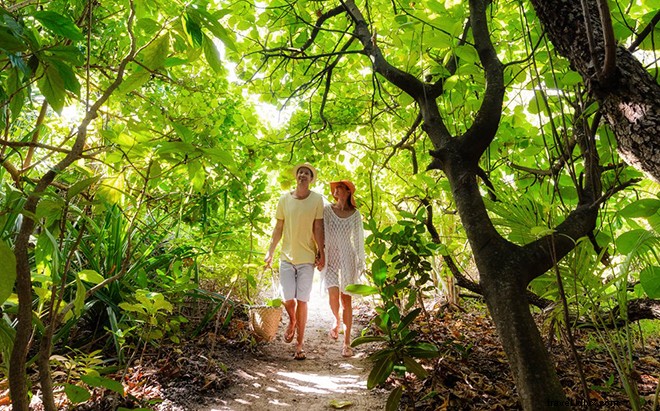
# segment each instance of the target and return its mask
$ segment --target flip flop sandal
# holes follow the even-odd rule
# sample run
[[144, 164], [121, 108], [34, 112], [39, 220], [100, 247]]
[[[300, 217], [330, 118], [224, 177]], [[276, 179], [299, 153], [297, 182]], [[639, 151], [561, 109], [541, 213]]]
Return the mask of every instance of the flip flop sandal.
[[354, 356], [354, 353], [351, 347], [344, 345], [342, 349], [342, 356], [345, 357], [350, 357]]
[[304, 351], [297, 351], [293, 356], [294, 359], [297, 360], [304, 360], [306, 359], [306, 355]]

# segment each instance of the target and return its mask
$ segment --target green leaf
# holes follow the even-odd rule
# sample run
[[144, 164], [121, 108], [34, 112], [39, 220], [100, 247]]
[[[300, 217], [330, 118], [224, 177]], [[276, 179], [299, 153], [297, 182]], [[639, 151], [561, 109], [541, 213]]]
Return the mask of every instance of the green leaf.
[[387, 278], [387, 263], [379, 257], [372, 264], [372, 272], [374, 283], [378, 286], [382, 286]]
[[648, 266], [643, 269], [640, 273], [640, 282], [644, 290], [650, 299], [660, 299], [660, 266]]
[[5, 27], [0, 25], [0, 50], [3, 50], [12, 53], [20, 52], [24, 51], [28, 48], [26, 44], [21, 41], [18, 37], [14, 36], [12, 32]]
[[144, 84], [150, 79], [151, 75], [148, 71], [140, 70], [133, 73], [124, 79], [119, 88], [120, 93], [126, 94], [140, 87]]
[[86, 269], [88, 270], [83, 270], [78, 273], [78, 277], [82, 280], [93, 284], [99, 284], [104, 281], [104, 277], [100, 275], [97, 271]]
[[15, 256], [12, 250], [4, 241], [0, 240], [0, 306], [4, 303], [11, 294], [16, 280], [16, 261]]
[[434, 358], [440, 355], [439, 351], [436, 345], [431, 343], [419, 343], [411, 346], [406, 349], [406, 352], [411, 356], [417, 358]]
[[385, 411], [396, 411], [398, 410], [403, 391], [403, 386], [399, 385], [393, 390], [388, 397], [386, 404]]
[[85, 54], [77, 46], [55, 46], [47, 50], [51, 53], [51, 58], [60, 60], [65, 61], [77, 66], [84, 64], [85, 60]]
[[380, 359], [375, 363], [373, 368], [370, 373], [367, 380], [367, 388], [371, 389], [378, 385], [383, 383], [388, 378], [392, 371], [394, 367], [394, 358], [393, 353]]
[[[225, 46], [232, 51], [239, 52], [236, 46], [226, 30], [222, 25], [219, 20], [221, 16], [213, 15], [209, 14], [206, 10], [197, 9], [191, 12], [192, 15], [195, 12], [199, 13], [199, 17], [204, 26], [209, 29], [214, 36], [222, 41]], [[219, 13], [224, 13], [224, 11], [220, 11]]]
[[79, 276], [76, 280], [76, 292], [74, 302], [73, 311], [77, 318], [81, 315], [84, 305], [85, 301], [86, 289]]
[[645, 241], [653, 236], [649, 231], [642, 229], [637, 229], [626, 232], [622, 234], [616, 239], [615, 244], [619, 253], [624, 254], [628, 254], [635, 250]]
[[619, 213], [622, 217], [629, 218], [645, 218], [650, 217], [657, 213], [660, 208], [660, 200], [656, 199], [642, 199], [634, 202], [624, 207]]
[[407, 328], [410, 323], [418, 316], [421, 311], [421, 308], [417, 308], [406, 315], [401, 321], [397, 329], [400, 333], [403, 329]]
[[79, 41], [84, 39], [85, 37], [80, 30], [71, 19], [55, 12], [51, 11], [38, 11], [32, 14], [41, 24], [55, 34], [61, 36], [65, 37], [74, 41]]
[[170, 41], [169, 33], [158, 38], [148, 45], [140, 54], [140, 60], [149, 70], [157, 70], [163, 67], [169, 52], [169, 39]]
[[406, 371], [410, 372], [414, 374], [421, 380], [425, 378], [428, 374], [427, 372], [416, 360], [409, 356], [403, 356], [403, 360], [406, 370]]
[[350, 293], [366, 296], [377, 294], [379, 292], [378, 288], [362, 284], [351, 284], [346, 287], [346, 291]]
[[75, 404], [84, 402], [91, 398], [90, 392], [85, 388], [70, 384], [64, 384], [64, 389], [65, 393], [70, 401]]
[[186, 31], [192, 40], [193, 46], [201, 46], [203, 41], [203, 34], [200, 26], [193, 18], [190, 13], [186, 13], [185, 18], [184, 16], [185, 22], [184, 26]]
[[53, 59], [49, 59], [49, 63], [53, 65], [62, 79], [64, 89], [68, 90], [78, 96], [80, 95], [81, 86], [73, 70], [69, 65], [62, 61]]
[[352, 341], [351, 345], [352, 347], [356, 347], [362, 344], [368, 343], [379, 342], [386, 342], [387, 340], [385, 337], [381, 336], [361, 336], [363, 337], [358, 337]]
[[204, 51], [205, 57], [210, 66], [216, 73], [220, 74], [224, 72], [219, 52], [217, 48], [213, 42], [208, 36], [204, 35], [203, 44]]
[[70, 187], [69, 188], [66, 194], [66, 200], [70, 200], [77, 195], [93, 184], [99, 181], [102, 175], [97, 176], [91, 177], [77, 182]]
[[64, 81], [55, 67], [51, 66], [48, 66], [39, 80], [37, 84], [41, 92], [53, 109], [60, 115], [64, 105], [65, 93]]
[[80, 377], [82, 381], [90, 386], [95, 387], [103, 387], [111, 390], [121, 395], [124, 395], [124, 389], [123, 385], [119, 382], [114, 380], [99, 376], [95, 375], [91, 375], [87, 374]]

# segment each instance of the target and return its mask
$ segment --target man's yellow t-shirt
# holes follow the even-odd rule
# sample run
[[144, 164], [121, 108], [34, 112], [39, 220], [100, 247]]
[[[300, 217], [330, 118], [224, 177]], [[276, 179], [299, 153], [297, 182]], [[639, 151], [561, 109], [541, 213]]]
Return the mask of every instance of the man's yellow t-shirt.
[[315, 219], [323, 219], [323, 199], [321, 195], [315, 192], [311, 191], [307, 198], [303, 199], [297, 199], [293, 197], [291, 193], [285, 193], [279, 200], [276, 212], [276, 219], [284, 221], [282, 240], [281, 260], [286, 261], [295, 265], [309, 263], [314, 264], [317, 252], [317, 248], [313, 233], [313, 224]]

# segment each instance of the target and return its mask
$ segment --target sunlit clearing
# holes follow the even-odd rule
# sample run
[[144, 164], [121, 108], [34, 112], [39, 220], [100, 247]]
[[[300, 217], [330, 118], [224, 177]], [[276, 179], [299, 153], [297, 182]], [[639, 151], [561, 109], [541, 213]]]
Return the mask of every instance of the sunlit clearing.
[[279, 372], [278, 375], [287, 379], [279, 381], [291, 389], [306, 393], [315, 393], [319, 394], [336, 393], [346, 393], [366, 389], [366, 381], [361, 381], [360, 375], [344, 375], [338, 376], [291, 372]]

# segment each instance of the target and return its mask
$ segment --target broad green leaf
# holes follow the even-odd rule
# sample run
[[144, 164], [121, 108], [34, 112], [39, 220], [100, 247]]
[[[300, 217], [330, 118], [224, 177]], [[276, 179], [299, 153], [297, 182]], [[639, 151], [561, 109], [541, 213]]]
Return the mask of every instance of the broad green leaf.
[[72, 68], [68, 64], [64, 62], [59, 60], [49, 59], [49, 63], [53, 65], [59, 74], [63, 81], [63, 87], [78, 96], [80, 95], [81, 86]]
[[374, 365], [368, 377], [367, 382], [367, 388], [371, 389], [380, 384], [384, 382], [389, 376], [393, 370], [394, 366], [394, 358], [393, 353], [378, 360]]
[[204, 35], [203, 42], [204, 53], [206, 59], [213, 71], [221, 75], [224, 71], [221, 60], [219, 51], [213, 42], [208, 36]]
[[67, 397], [72, 403], [76, 404], [84, 402], [91, 398], [91, 393], [86, 389], [82, 387], [70, 384], [64, 384], [64, 390]]
[[56, 68], [51, 65], [46, 68], [37, 83], [40, 90], [53, 109], [60, 115], [64, 105], [65, 93], [64, 81]]
[[637, 229], [626, 232], [622, 234], [617, 238], [615, 242], [618, 252], [622, 254], [628, 254], [637, 248], [645, 241], [653, 236], [649, 231], [642, 229]]
[[70, 187], [69, 188], [66, 194], [67, 200], [70, 200], [77, 195], [86, 189], [100, 180], [101, 174], [97, 176], [91, 177], [77, 182]]
[[648, 266], [643, 269], [640, 273], [640, 282], [644, 290], [650, 299], [660, 299], [660, 266]]
[[17, 37], [12, 34], [5, 26], [0, 26], [0, 50], [3, 50], [12, 53], [20, 52], [24, 51], [28, 48], [26, 44]]
[[387, 400], [385, 410], [388, 411], [396, 411], [398, 410], [403, 391], [403, 386], [398, 385], [389, 395]]
[[366, 296], [373, 295], [378, 293], [378, 288], [372, 286], [361, 284], [351, 284], [346, 287], [346, 291], [350, 293]]
[[121, 395], [124, 395], [124, 387], [120, 382], [110, 379], [96, 375], [91, 375], [87, 374], [80, 377], [82, 381], [90, 386], [95, 387], [102, 387], [107, 388]]
[[361, 337], [358, 337], [352, 341], [351, 346], [354, 347], [358, 346], [362, 344], [376, 342], [383, 342], [387, 341], [385, 337], [381, 336], [365, 336]]
[[41, 24], [55, 34], [61, 36], [68, 38], [74, 41], [79, 41], [84, 39], [85, 37], [80, 30], [71, 19], [55, 12], [46, 10], [44, 11], [38, 11], [32, 14]]
[[478, 54], [475, 48], [471, 45], [465, 44], [455, 48], [454, 53], [462, 60], [467, 63], [474, 63], [479, 60]]
[[403, 356], [403, 360], [406, 370], [414, 374], [422, 381], [428, 374], [426, 370], [414, 359], [408, 356]]
[[382, 286], [387, 277], [387, 264], [383, 259], [377, 258], [372, 264], [372, 272], [374, 283], [378, 286]]
[[15, 256], [12, 250], [4, 241], [0, 240], [0, 306], [4, 303], [11, 294], [16, 280], [16, 261]]
[[94, 270], [86, 269], [88, 270], [83, 270], [78, 273], [79, 278], [84, 281], [94, 284], [98, 284], [104, 281], [104, 277]]
[[151, 75], [148, 71], [142, 70], [138, 70], [130, 75], [124, 79], [119, 88], [119, 92], [125, 94], [137, 89], [143, 85], [151, 79]]
[[143, 50], [139, 55], [139, 59], [145, 66], [151, 70], [157, 70], [163, 67], [169, 52], [169, 45], [170, 37], [168, 33], [156, 39]]
[[640, 199], [624, 207], [619, 213], [622, 217], [629, 218], [636, 218], [649, 217], [657, 213], [660, 208], [660, 200], [656, 199]]
[[434, 358], [440, 355], [439, 351], [436, 345], [431, 343], [417, 343], [406, 350], [410, 356], [417, 358]]
[[421, 311], [421, 308], [417, 308], [409, 313], [402, 319], [397, 328], [398, 331], [400, 332], [406, 328], [407, 328], [410, 323], [418, 316]]
[[76, 279], [76, 291], [73, 308], [73, 311], [76, 317], [80, 317], [85, 301], [86, 289], [79, 276]]
[[200, 26], [193, 18], [190, 13], [186, 13], [184, 17], [185, 22], [184, 27], [187, 33], [190, 37], [194, 46], [201, 46], [202, 44], [204, 35], [203, 34]]
[[222, 41], [225, 46], [232, 51], [238, 52], [238, 50], [232, 39], [230, 37], [227, 31], [220, 22], [220, 18], [225, 11], [220, 11], [213, 15], [209, 14], [206, 10], [196, 9], [198, 10], [194, 10], [199, 13], [200, 19], [204, 26], [212, 32], [215, 37]]
[[48, 51], [53, 59], [57, 59], [68, 62], [76, 66], [84, 65], [85, 59], [85, 55], [82, 50], [75, 46], [55, 46], [48, 49]]

